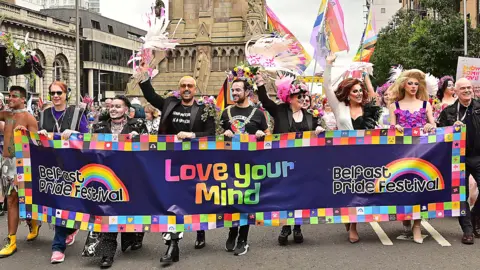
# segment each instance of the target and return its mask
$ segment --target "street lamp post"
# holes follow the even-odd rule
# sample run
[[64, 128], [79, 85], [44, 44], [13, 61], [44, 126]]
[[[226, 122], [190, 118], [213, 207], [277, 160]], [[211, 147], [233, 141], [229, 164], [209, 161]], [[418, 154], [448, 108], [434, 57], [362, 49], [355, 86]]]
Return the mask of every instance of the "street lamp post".
[[81, 0], [75, 0], [76, 18], [76, 105], [78, 106], [80, 103], [80, 32], [79, 11], [79, 1]]
[[463, 0], [464, 25], [464, 55], [467, 56], [468, 54], [468, 41], [467, 24], [467, 0]]

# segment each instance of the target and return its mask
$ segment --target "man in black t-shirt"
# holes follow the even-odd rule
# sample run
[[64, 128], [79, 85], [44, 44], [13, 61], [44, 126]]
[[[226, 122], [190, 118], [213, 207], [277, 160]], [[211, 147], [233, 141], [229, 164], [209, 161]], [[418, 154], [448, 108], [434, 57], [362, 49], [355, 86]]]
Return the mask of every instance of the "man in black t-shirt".
[[[197, 87], [195, 79], [189, 76], [182, 77], [179, 82], [178, 97], [174, 96], [165, 98], [156, 93], [151, 83], [145, 64], [141, 64], [143, 73], [143, 79], [139, 85], [143, 93], [146, 100], [153, 106], [161, 111], [161, 119], [158, 134], [175, 134], [179, 140], [190, 139], [215, 135], [215, 118], [209, 114], [208, 109], [204, 104], [197, 104], [195, 97]], [[178, 242], [183, 237], [183, 233], [164, 233], [164, 239], [168, 247], [166, 253], [159, 261], [166, 263], [171, 263], [179, 260], [179, 251]], [[201, 249], [206, 245], [205, 236], [205, 231], [197, 231], [197, 238], [195, 244], [195, 249]]]
[[[257, 138], [263, 138], [268, 132], [268, 126], [265, 115], [259, 110], [249, 105], [248, 95], [251, 91], [251, 85], [246, 81], [237, 79], [232, 82], [232, 95], [235, 105], [229, 107], [223, 111], [221, 119], [223, 129], [225, 130], [224, 135], [228, 137], [232, 137], [236, 134], [255, 134]], [[234, 255], [238, 256], [246, 254], [248, 252], [249, 246], [247, 242], [249, 228], [249, 224], [243, 226], [230, 228], [228, 239], [227, 238], [225, 249], [230, 252], [234, 250]], [[235, 244], [238, 235], [238, 239], [236, 245]]]

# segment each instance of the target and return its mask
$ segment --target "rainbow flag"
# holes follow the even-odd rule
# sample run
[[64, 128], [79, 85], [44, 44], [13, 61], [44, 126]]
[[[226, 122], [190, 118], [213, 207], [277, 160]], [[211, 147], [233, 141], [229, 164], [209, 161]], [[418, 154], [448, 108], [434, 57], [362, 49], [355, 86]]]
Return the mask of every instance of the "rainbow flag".
[[273, 10], [266, 5], [267, 21], [267, 26], [270, 32], [274, 32], [278, 33], [283, 36], [288, 35], [290, 39], [294, 40], [296, 42], [298, 49], [302, 52], [306, 59], [306, 61], [305, 65], [302, 65], [298, 67], [304, 72], [309, 65], [312, 59], [312, 58], [298, 40], [291, 32], [288, 28], [281, 23], [280, 20], [273, 11]]
[[349, 46], [344, 27], [344, 15], [339, 0], [322, 0], [316, 20], [312, 31], [310, 44], [315, 48], [315, 58], [319, 61], [325, 58], [325, 50], [332, 52], [337, 52], [346, 50], [349, 51]]
[[225, 109], [226, 105], [226, 91], [228, 91], [228, 78], [226, 78], [217, 96], [216, 101], [217, 102], [216, 105], [222, 111]]
[[353, 61], [358, 62], [369, 62], [371, 57], [373, 54], [376, 44], [377, 40], [376, 25], [374, 12], [372, 8], [371, 8], [368, 16], [367, 25], [364, 32], [362, 37], [362, 41], [357, 53], [353, 60]]

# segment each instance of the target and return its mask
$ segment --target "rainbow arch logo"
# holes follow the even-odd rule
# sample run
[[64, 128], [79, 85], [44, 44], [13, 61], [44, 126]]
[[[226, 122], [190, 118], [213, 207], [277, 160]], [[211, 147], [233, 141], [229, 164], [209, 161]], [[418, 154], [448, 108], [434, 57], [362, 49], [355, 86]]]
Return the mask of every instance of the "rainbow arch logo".
[[386, 169], [387, 167], [390, 177], [386, 178], [382, 177], [375, 180], [375, 191], [378, 193], [382, 192], [380, 189], [380, 182], [384, 182], [388, 183], [396, 180], [405, 175], [415, 175], [422, 179], [426, 181], [431, 181], [438, 180], [438, 189], [441, 190], [445, 189], [444, 179], [442, 175], [436, 166], [425, 160], [418, 158], [402, 158], [394, 161], [386, 165]]
[[[128, 190], [124, 184], [119, 178], [109, 167], [99, 164], [90, 164], [83, 167], [79, 170], [83, 179], [83, 182], [79, 186], [80, 189], [87, 188], [89, 184], [96, 182], [103, 186], [106, 190], [111, 191], [118, 191], [122, 193], [118, 196], [122, 196], [120, 201], [126, 202], [130, 200]], [[75, 194], [75, 192], [72, 193]]]

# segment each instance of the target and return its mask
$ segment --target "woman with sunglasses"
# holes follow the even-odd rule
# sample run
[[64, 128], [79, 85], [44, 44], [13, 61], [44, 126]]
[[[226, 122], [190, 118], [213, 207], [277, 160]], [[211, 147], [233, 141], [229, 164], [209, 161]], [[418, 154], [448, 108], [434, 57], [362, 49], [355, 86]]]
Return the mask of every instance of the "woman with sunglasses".
[[[73, 133], [87, 133], [89, 132], [87, 120], [82, 108], [74, 106], [67, 106], [69, 89], [65, 83], [58, 81], [54, 81], [49, 87], [49, 99], [52, 102], [53, 106], [40, 112], [39, 117], [39, 134], [46, 136], [50, 133], [55, 133], [55, 137], [61, 134], [61, 138], [67, 141]], [[59, 226], [55, 226], [55, 234], [52, 245], [52, 250], [51, 263], [60, 263], [64, 261], [65, 257], [64, 253], [66, 248], [74, 243], [77, 230], [67, 228]]]
[[[325, 131], [319, 124], [320, 120], [307, 111], [304, 106], [306, 98], [309, 98], [308, 91], [308, 86], [300, 82], [296, 82], [290, 77], [281, 78], [276, 81], [277, 91], [277, 96], [284, 103], [277, 104], [269, 98], [266, 90], [264, 78], [260, 75], [256, 75], [256, 80], [258, 97], [263, 106], [274, 119], [274, 127], [273, 132], [276, 134], [292, 132], [296, 132], [315, 131], [316, 135]], [[291, 226], [283, 226], [278, 240], [280, 245], [286, 245], [288, 242], [288, 237], [292, 232]], [[293, 231], [294, 241], [297, 243], [303, 243], [303, 236], [300, 225], [295, 225]]]
[[[392, 98], [395, 102], [389, 106], [391, 127], [403, 133], [404, 128], [423, 128], [425, 132], [432, 132], [436, 128], [432, 107], [428, 101], [429, 98], [426, 83], [425, 75], [421, 70], [412, 69], [403, 71], [392, 88]], [[424, 241], [421, 232], [420, 220], [414, 220], [413, 231], [413, 241], [420, 244]], [[406, 234], [411, 234], [412, 231], [411, 222], [407, 220], [403, 222], [404, 228]]]
[[[335, 116], [338, 130], [356, 130], [375, 129], [382, 111], [379, 106], [375, 106], [374, 100], [375, 94], [368, 75], [365, 77], [365, 81], [368, 86], [368, 94], [367, 91], [367, 86], [360, 80], [353, 78], [349, 78], [344, 80], [339, 84], [338, 88], [334, 91], [331, 84], [331, 74], [332, 66], [336, 58], [336, 54], [330, 54], [326, 59], [327, 64], [324, 73], [324, 89], [330, 105]], [[353, 244], [359, 242], [360, 239], [358, 234], [356, 223], [346, 224], [346, 228], [349, 233], [349, 242]]]

